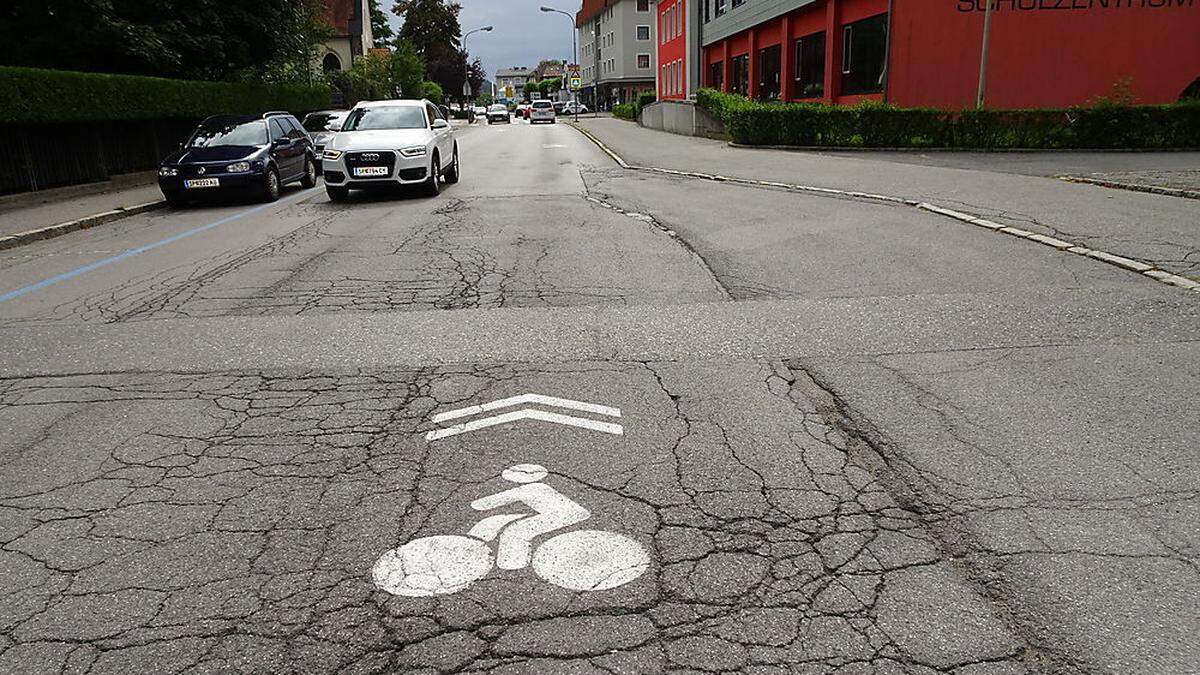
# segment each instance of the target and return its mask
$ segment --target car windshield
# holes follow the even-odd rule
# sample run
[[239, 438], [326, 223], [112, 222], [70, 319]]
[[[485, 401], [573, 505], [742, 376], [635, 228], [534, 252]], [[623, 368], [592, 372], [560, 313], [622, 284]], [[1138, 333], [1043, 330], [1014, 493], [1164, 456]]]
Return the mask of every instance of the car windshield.
[[541, 109], [550, 108], [552, 107], [552, 103], [548, 101], [538, 101], [533, 104], [533, 108]]
[[507, 112], [507, 107], [501, 104], [497, 104], [492, 106], [491, 106], [490, 110], [494, 112]]
[[311, 114], [305, 117], [303, 124], [306, 131], [311, 132], [319, 132], [337, 128], [340, 124], [343, 115], [339, 114], [333, 114], [322, 113], [318, 114]]
[[377, 108], [358, 108], [350, 112], [342, 128], [343, 131], [396, 129], [418, 129], [426, 127], [425, 109], [417, 106], [389, 106]]
[[253, 121], [212, 121], [202, 124], [194, 133], [187, 143], [188, 147], [239, 146], [265, 145], [267, 141], [267, 131], [265, 122], [261, 120]]

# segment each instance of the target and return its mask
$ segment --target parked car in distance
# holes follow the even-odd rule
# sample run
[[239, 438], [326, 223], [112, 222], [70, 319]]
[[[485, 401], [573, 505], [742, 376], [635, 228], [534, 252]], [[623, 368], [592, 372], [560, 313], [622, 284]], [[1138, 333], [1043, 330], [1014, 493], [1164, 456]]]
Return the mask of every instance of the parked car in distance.
[[500, 123], [511, 124], [511, 116], [506, 105], [501, 104], [494, 104], [486, 111], [488, 124]]
[[556, 101], [552, 104], [556, 114], [562, 114], [566, 103], [562, 101]]
[[321, 173], [321, 162], [320, 158], [328, 141], [339, 128], [347, 112], [343, 110], [327, 110], [309, 113], [304, 117], [303, 126], [312, 140], [315, 150], [315, 154], [318, 173]]
[[529, 115], [530, 124], [535, 124], [539, 122], [548, 122], [552, 124], [556, 122], [556, 115], [554, 105], [551, 101], [543, 99], [544, 100], [533, 101]]
[[235, 194], [251, 194], [267, 201], [278, 200], [283, 186], [296, 181], [306, 188], [315, 186], [317, 178], [317, 160], [312, 141], [298, 120], [287, 112], [270, 112], [262, 115], [223, 115], [206, 118], [180, 148], [163, 159], [158, 169], [158, 185], [169, 205], [176, 206], [194, 199]]
[[487, 115], [488, 108], [484, 106], [474, 106], [472, 109], [473, 115], [476, 117], [482, 117]]
[[419, 184], [427, 196], [438, 196], [443, 182], [449, 184], [458, 183], [460, 176], [459, 151], [453, 130], [441, 108], [426, 100], [384, 100], [358, 103], [348, 114], [340, 130], [327, 145], [323, 156], [326, 190], [332, 202], [344, 201], [352, 189], [365, 189]]
[[563, 114], [573, 115], [574, 114], [584, 114], [589, 112], [587, 106], [576, 101], [573, 101], [566, 103], [563, 109]]

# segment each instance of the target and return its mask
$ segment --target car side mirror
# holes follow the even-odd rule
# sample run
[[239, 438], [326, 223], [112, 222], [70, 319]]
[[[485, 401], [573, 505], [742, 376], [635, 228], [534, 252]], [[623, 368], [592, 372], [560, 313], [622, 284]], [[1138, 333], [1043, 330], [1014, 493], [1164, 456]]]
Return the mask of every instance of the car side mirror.
[[446, 128], [450, 126], [446, 120], [442, 119], [435, 119], [431, 126], [434, 129], [442, 129]]

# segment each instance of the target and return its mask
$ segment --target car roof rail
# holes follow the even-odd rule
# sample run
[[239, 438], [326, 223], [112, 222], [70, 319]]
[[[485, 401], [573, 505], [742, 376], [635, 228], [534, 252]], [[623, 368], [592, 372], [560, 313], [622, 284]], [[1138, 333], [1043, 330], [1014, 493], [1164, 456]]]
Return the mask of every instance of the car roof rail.
[[280, 111], [270, 111], [263, 113], [262, 117], [265, 118], [270, 116], [279, 115], [290, 115], [291, 113], [287, 111]]

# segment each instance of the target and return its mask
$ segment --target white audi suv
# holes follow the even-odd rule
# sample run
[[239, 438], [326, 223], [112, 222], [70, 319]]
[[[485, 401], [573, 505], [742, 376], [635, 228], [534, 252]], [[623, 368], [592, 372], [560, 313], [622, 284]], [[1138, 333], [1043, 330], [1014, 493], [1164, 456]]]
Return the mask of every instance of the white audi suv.
[[428, 196], [437, 196], [443, 183], [457, 183], [460, 176], [459, 152], [452, 128], [439, 108], [428, 100], [361, 101], [348, 113], [339, 131], [327, 142], [323, 155], [323, 167], [327, 193], [332, 201], [343, 201], [348, 195], [350, 190], [402, 185], [421, 185]]

